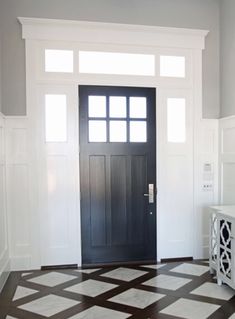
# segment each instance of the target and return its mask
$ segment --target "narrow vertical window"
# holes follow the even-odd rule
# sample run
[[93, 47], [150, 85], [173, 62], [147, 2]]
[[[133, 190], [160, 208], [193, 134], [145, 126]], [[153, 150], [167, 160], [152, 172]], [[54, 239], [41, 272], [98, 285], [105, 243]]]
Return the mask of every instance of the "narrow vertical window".
[[177, 143], [184, 143], [186, 140], [186, 110], [185, 105], [186, 103], [185, 98], [168, 98], [167, 101], [167, 132], [168, 142]]
[[67, 108], [66, 95], [60, 94], [46, 94], [45, 97], [45, 128], [46, 142], [66, 142], [67, 140]]

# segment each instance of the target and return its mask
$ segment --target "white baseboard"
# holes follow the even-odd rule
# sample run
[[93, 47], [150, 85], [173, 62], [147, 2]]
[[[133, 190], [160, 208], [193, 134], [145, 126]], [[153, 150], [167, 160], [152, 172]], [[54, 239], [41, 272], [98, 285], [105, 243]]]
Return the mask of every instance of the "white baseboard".
[[27, 256], [17, 256], [11, 257], [11, 271], [19, 271], [32, 270], [31, 267], [31, 256], [25, 255]]

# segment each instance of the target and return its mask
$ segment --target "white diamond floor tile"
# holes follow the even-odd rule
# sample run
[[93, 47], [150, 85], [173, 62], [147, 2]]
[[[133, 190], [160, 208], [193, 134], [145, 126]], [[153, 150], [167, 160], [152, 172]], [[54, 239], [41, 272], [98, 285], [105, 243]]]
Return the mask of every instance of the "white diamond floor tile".
[[161, 274], [147, 281], [142, 283], [142, 284], [155, 287], [172, 290], [176, 290], [192, 281], [189, 279], [178, 277], [166, 275]]
[[151, 268], [152, 269], [159, 269], [165, 266], [167, 264], [155, 264], [151, 265], [142, 265], [141, 267]]
[[114, 297], [109, 299], [109, 301], [139, 308], [143, 309], [164, 297], [165, 297], [165, 295], [156, 293], [149, 292], [137, 289], [132, 288]]
[[228, 318], [230, 319], [235, 319], [235, 312], [233, 315]]
[[77, 293], [88, 296], [93, 297], [95, 297], [112, 289], [117, 287], [117, 285], [112, 284], [94, 280], [91, 279], [87, 280], [67, 288], [64, 290], [67, 291]]
[[50, 287], [54, 287], [55, 286], [66, 282], [78, 278], [75, 276], [64, 274], [57, 272], [52, 272], [33, 278], [27, 280], [30, 282]]
[[97, 271], [101, 269], [100, 268], [98, 269], [81, 269], [75, 270], [75, 271], [87, 274], [89, 274]]
[[62, 297], [54, 295], [49, 295], [44, 297], [43, 297], [23, 305], [18, 307], [21, 309], [34, 313], [44, 316], [49, 317], [67, 309], [68, 309], [80, 303], [81, 302]]
[[175, 272], [189, 275], [200, 276], [209, 271], [209, 267], [200, 265], [190, 264], [184, 263], [170, 270], [171, 272]]
[[33, 294], [38, 292], [37, 290], [26, 288], [27, 287], [18, 286], [14, 295], [13, 300], [14, 301], [19, 299]]
[[190, 300], [182, 298], [159, 312], [161, 313], [169, 315], [187, 319], [206, 319], [220, 307], [219, 305], [202, 302]]
[[128, 314], [122, 312], [116, 311], [109, 309], [97, 306], [94, 306], [76, 315], [69, 318], [67, 319], [125, 319], [131, 316]]
[[230, 299], [235, 295], [235, 291], [229, 287], [224, 285], [222, 286], [220, 286], [215, 283], [209, 283], [209, 282], [203, 284], [191, 292], [191, 294], [192, 294], [214, 298], [225, 300], [229, 300]]
[[131, 281], [141, 276], [146, 274], [148, 272], [133, 269], [123, 268], [121, 267], [116, 269], [101, 275], [101, 276], [110, 278], [125, 281]]
[[16, 319], [16, 318], [11, 316], [7, 316], [6, 319]]

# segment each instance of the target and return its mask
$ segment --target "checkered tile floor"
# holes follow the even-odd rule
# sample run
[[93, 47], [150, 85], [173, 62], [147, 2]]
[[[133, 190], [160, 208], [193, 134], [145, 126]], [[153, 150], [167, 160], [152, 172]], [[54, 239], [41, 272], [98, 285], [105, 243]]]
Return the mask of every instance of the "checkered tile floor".
[[212, 318], [216, 319], [235, 318], [235, 291], [224, 285], [220, 287], [209, 273], [208, 263], [200, 261], [183, 263], [172, 263], [156, 265], [106, 268], [79, 270], [40, 271], [24, 272], [12, 272], [0, 296], [0, 319], [41, 319], [45, 318], [60, 319], [123, 319], [127, 318], [146, 319], [171, 319], [175, 318], [198, 319]]

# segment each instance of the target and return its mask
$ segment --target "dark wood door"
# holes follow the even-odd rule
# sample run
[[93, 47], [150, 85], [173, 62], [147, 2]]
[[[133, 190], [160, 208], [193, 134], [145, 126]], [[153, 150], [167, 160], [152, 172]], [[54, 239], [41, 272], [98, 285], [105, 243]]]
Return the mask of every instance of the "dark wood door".
[[[156, 174], [156, 144], [155, 89], [151, 88], [92, 86], [79, 86], [80, 150], [81, 203], [82, 239], [82, 265], [143, 261], [156, 261], [156, 211], [155, 196]], [[153, 198], [148, 196], [149, 184], [154, 186], [154, 193]]]

